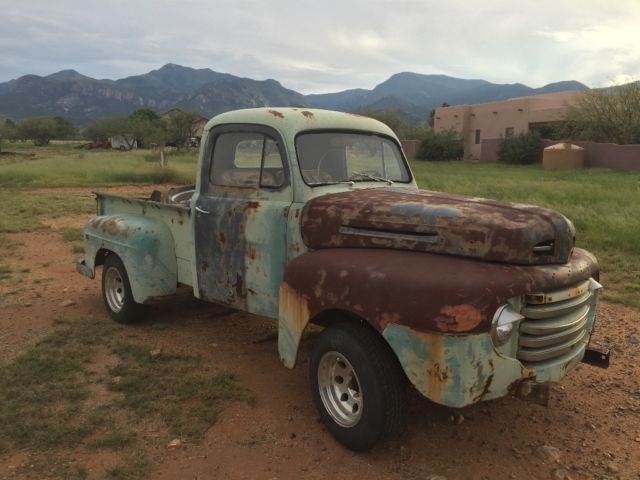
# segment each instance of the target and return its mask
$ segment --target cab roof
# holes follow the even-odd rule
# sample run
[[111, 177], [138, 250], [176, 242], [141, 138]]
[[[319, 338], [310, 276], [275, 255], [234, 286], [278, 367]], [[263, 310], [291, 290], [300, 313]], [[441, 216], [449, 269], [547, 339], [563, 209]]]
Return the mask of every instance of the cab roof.
[[397, 138], [393, 131], [385, 124], [374, 119], [357, 114], [317, 109], [286, 107], [288, 108], [270, 107], [229, 111], [218, 115], [208, 122], [204, 131], [208, 131], [217, 125], [230, 124], [259, 124], [274, 128], [284, 136], [292, 139], [299, 132], [308, 130], [319, 129], [361, 130], [381, 134]]

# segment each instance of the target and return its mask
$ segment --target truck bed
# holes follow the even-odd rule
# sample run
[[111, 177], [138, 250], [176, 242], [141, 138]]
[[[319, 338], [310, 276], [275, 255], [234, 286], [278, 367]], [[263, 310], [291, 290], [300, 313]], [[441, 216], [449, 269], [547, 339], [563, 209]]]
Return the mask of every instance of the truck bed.
[[[146, 217], [160, 221], [168, 227], [172, 234], [177, 261], [178, 275], [178, 282], [187, 285], [193, 285], [192, 272], [191, 267], [194, 261], [194, 246], [191, 227], [191, 211], [189, 205], [190, 196], [188, 186], [170, 190], [166, 196], [154, 190], [150, 198], [142, 198], [126, 197], [100, 192], [95, 192], [97, 203], [97, 212], [98, 216], [113, 215], [126, 215]], [[171, 201], [178, 197], [180, 201]]]

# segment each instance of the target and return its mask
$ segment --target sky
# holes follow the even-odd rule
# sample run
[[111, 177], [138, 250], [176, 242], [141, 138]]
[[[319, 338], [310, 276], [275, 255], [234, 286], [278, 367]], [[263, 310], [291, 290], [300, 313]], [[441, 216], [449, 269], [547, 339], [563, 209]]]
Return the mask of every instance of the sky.
[[443, 74], [464, 78], [479, 78], [498, 83], [521, 83], [535, 87], [562, 80], [578, 80], [593, 88], [640, 79], [640, 0], [556, 0], [552, 1], [476, 0], [314, 0], [172, 0], [0, 0], [0, 83], [27, 74], [45, 75], [69, 68], [91, 77], [115, 79], [145, 73], [168, 63], [213, 70], [261, 80], [270, 77], [301, 93], [323, 93], [353, 88], [372, 88], [395, 73], [408, 71], [426, 74]]

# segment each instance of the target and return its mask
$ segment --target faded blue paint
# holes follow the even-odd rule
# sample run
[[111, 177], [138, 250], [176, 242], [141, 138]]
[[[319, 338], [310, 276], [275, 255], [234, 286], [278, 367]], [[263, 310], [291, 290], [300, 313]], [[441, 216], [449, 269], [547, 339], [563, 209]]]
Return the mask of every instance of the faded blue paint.
[[423, 224], [436, 226], [439, 218], [447, 218], [462, 217], [463, 213], [459, 210], [454, 208], [441, 206], [433, 206], [415, 202], [417, 203], [403, 203], [392, 206], [389, 211], [392, 215], [404, 217], [409, 216], [415, 216], [420, 218]]
[[[397, 356], [407, 376], [418, 391], [434, 402], [451, 407], [463, 407], [480, 401], [499, 398], [515, 392], [520, 381], [529, 380], [537, 383], [558, 382], [582, 360], [594, 322], [596, 300], [594, 296], [588, 327], [588, 333], [581, 345], [564, 355], [547, 361], [524, 365], [515, 358], [500, 352], [495, 348], [489, 334], [457, 335], [416, 332], [408, 327], [391, 324], [384, 329], [383, 335]], [[512, 339], [517, 345], [517, 332]]]
[[127, 215], [108, 215], [95, 217], [85, 226], [85, 263], [87, 268], [95, 272], [97, 252], [102, 249], [115, 253], [121, 258], [128, 274], [134, 299], [137, 303], [143, 303], [151, 298], [175, 293], [177, 285], [177, 260], [172, 235], [166, 224], [161, 221], [143, 216]]

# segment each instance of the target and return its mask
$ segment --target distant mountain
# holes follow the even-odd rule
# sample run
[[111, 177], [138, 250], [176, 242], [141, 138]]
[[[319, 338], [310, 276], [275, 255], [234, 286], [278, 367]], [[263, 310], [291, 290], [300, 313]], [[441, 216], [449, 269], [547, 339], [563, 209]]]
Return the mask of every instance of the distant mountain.
[[446, 102], [452, 105], [482, 103], [515, 97], [570, 90], [587, 90], [587, 85], [574, 81], [557, 82], [535, 89], [522, 84], [496, 84], [478, 79], [463, 79], [442, 75], [428, 75], [406, 72], [395, 74], [372, 89], [354, 89], [333, 93], [304, 95], [284, 87], [277, 81], [271, 79], [260, 81], [206, 69], [195, 69], [173, 64], [168, 64], [148, 73], [116, 80], [94, 79], [72, 70], [65, 70], [46, 76], [28, 75], [0, 84], [0, 115], [15, 119], [37, 116], [63, 115], [79, 126], [84, 126], [97, 119], [118, 114], [128, 114], [139, 108], [149, 108], [162, 112], [174, 107], [197, 111], [207, 117], [232, 109], [265, 106], [308, 106], [344, 111], [363, 112], [395, 108], [405, 111], [411, 120], [423, 121], [432, 109]]
[[309, 102], [313, 107], [353, 111], [373, 111], [388, 108], [400, 108], [417, 119], [425, 119], [431, 110], [446, 101], [449, 105], [482, 103], [518, 97], [569, 90], [588, 90], [588, 86], [576, 81], [557, 82], [535, 89], [522, 84], [496, 84], [477, 79], [463, 79], [442, 75], [427, 75], [408, 72], [402, 72], [394, 75], [371, 90], [359, 89], [327, 94], [307, 95]]
[[168, 64], [146, 74], [115, 80], [98, 80], [83, 75], [73, 70], [65, 70], [44, 77], [28, 75], [0, 84], [0, 113], [15, 120], [35, 116], [62, 115], [78, 126], [88, 125], [92, 120], [120, 114], [128, 114], [139, 108], [149, 108], [162, 112], [177, 106], [196, 110], [208, 117], [230, 109], [254, 106], [276, 106], [295, 105], [306, 106], [307, 102], [301, 94], [286, 89], [274, 80], [256, 81], [206, 69], [195, 69], [172, 64]]
[[205, 116], [210, 117], [223, 112], [236, 109], [269, 106], [307, 106], [308, 102], [302, 94], [286, 89], [278, 82], [271, 79], [260, 81], [244, 78], [232, 77], [234, 78], [225, 78], [205, 84], [184, 100], [180, 101], [176, 107], [200, 112]]

